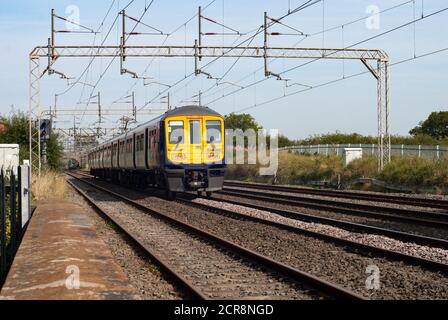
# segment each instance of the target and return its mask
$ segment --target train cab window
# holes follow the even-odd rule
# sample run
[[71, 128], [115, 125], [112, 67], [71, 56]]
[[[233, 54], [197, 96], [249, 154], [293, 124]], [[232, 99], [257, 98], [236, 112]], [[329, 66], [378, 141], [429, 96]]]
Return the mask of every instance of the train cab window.
[[190, 143], [193, 144], [200, 144], [201, 140], [201, 127], [200, 120], [190, 120]]
[[206, 125], [207, 141], [208, 144], [215, 143], [221, 143], [222, 141], [222, 128], [221, 121], [217, 120], [208, 120], [210, 121], [206, 121]]
[[182, 121], [169, 121], [168, 126], [169, 143], [172, 144], [183, 144], [184, 142], [184, 122]]

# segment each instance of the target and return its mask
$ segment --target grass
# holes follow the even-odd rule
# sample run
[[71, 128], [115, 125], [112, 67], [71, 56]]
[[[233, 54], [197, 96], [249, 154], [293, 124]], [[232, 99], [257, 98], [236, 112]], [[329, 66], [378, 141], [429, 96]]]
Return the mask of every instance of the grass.
[[53, 199], [64, 199], [68, 191], [68, 187], [63, 173], [52, 171], [44, 171], [39, 178], [33, 177], [32, 185], [31, 189], [32, 197], [34, 201], [41, 201]]
[[[408, 157], [400, 158], [393, 158], [391, 163], [386, 166], [383, 172], [378, 172], [377, 159], [373, 157], [366, 157], [354, 161], [344, 168], [342, 164], [342, 159], [336, 156], [308, 155], [293, 153], [279, 153], [279, 168], [277, 173], [276, 182], [280, 184], [303, 185], [326, 182], [332, 184], [342, 183], [347, 185], [359, 178], [374, 178], [385, 182], [390, 185], [399, 186], [417, 191], [422, 190], [432, 190], [436, 193], [442, 194], [448, 192], [448, 160], [435, 161], [421, 158]], [[259, 166], [239, 165], [231, 165], [227, 173], [227, 179], [269, 183], [274, 182], [274, 177], [261, 177], [258, 172]]]

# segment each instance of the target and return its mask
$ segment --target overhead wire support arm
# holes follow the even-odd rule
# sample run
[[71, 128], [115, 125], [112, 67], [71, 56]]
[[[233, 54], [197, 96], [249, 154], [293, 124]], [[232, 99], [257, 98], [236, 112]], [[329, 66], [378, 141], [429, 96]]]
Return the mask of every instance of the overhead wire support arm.
[[219, 26], [223, 27], [223, 28], [233, 32], [234, 33], [209, 33], [211, 34], [206, 33], [202, 33], [202, 35], [239, 35], [244, 35], [237, 30], [227, 26], [202, 15], [201, 14], [200, 18], [210, 22]]
[[290, 33], [288, 34], [278, 32], [274, 32], [270, 34], [272, 35], [293, 35], [308, 36], [310, 35], [306, 34], [300, 30], [299, 30], [284, 23], [277, 19], [272, 18], [268, 16], [267, 19], [272, 21], [275, 24], [279, 24], [287, 28], [296, 32], [295, 34]]
[[158, 33], [140, 33], [136, 32], [126, 33], [128, 35], [149, 34], [147, 35], [169, 35], [162, 31], [139, 20], [130, 16], [125, 14], [125, 12], [123, 12], [124, 17], [129, 19], [142, 25], [157, 32]]

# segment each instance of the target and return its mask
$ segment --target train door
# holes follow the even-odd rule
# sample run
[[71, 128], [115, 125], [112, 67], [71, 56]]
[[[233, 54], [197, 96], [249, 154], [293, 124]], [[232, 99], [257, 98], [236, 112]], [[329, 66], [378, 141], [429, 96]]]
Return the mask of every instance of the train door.
[[204, 161], [203, 156], [203, 150], [204, 148], [202, 136], [203, 136], [202, 127], [202, 120], [199, 118], [193, 118], [188, 120], [189, 130], [188, 128], [189, 136], [189, 160], [191, 164], [202, 164]]

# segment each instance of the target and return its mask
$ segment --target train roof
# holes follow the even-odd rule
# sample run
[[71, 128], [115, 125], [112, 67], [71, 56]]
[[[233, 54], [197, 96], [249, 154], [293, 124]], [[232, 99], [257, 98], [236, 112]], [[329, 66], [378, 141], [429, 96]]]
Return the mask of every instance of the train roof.
[[156, 121], [162, 121], [171, 116], [194, 115], [207, 115], [218, 116], [223, 117], [219, 113], [207, 107], [192, 105], [187, 105], [170, 110], [161, 115], [142, 124], [138, 126], [127, 132], [106, 141], [102, 143], [97, 147], [92, 150], [100, 149], [103, 145], [112, 143], [113, 142], [122, 139], [128, 135], [132, 133], [142, 127], [144, 127]]
[[164, 118], [169, 117], [167, 116], [186, 115], [210, 115], [221, 116], [220, 114], [213, 110], [207, 107], [203, 107], [191, 105], [189, 106], [185, 106], [177, 108], [174, 109], [169, 111], [164, 114]]

